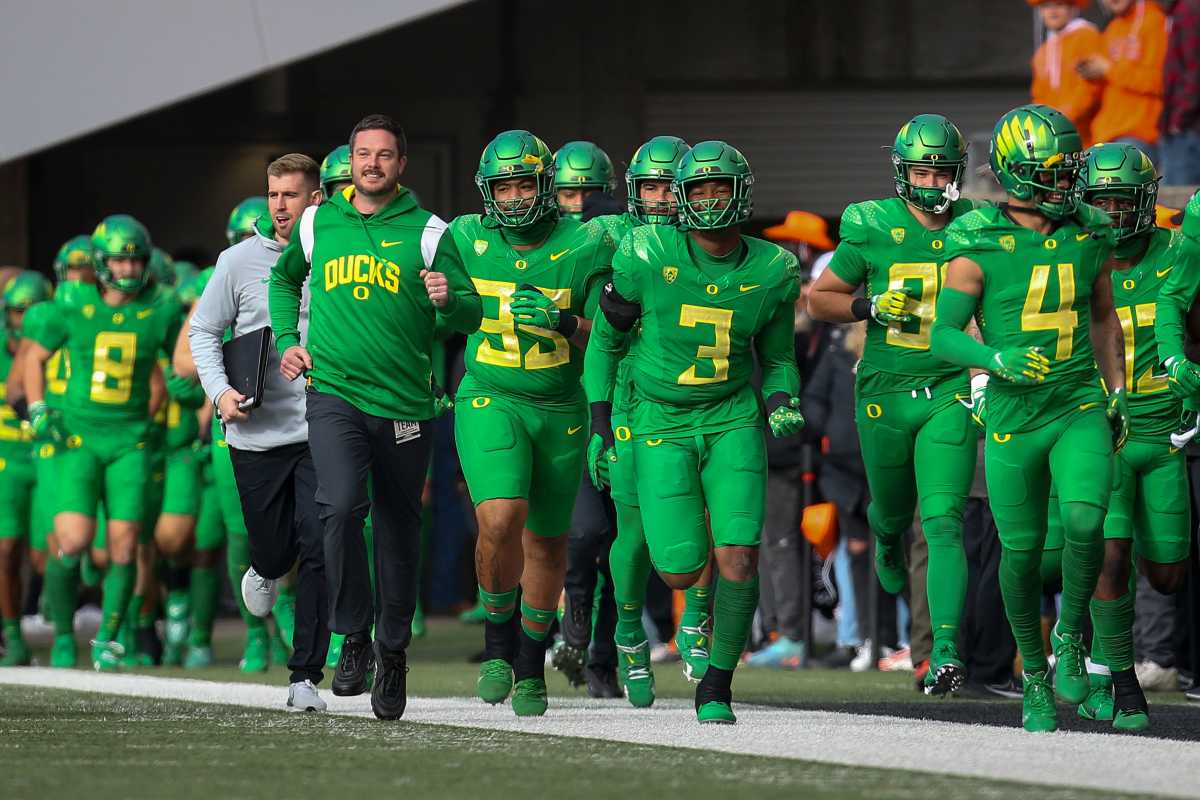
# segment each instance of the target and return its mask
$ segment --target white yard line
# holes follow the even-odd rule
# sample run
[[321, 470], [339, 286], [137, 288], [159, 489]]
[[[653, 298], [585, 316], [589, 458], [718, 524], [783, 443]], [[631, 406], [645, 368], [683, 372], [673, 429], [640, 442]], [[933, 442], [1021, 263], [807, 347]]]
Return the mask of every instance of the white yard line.
[[[409, 698], [405, 721], [707, 750], [738, 754], [915, 771], [1142, 794], [1195, 797], [1200, 786], [1200, 743], [1096, 733], [1027, 734], [1020, 729], [879, 716], [740, 705], [738, 725], [698, 727], [690, 702], [661, 700], [652, 710], [639, 711], [617, 703], [552, 697], [546, 718], [518, 720], [507, 705], [490, 707], [473, 698], [413, 698]], [[129, 696], [225, 704], [271, 710], [283, 710], [287, 687], [35, 668], [0, 668], [0, 684], [66, 689]], [[331, 714], [371, 717], [369, 697], [338, 698], [325, 691]]]

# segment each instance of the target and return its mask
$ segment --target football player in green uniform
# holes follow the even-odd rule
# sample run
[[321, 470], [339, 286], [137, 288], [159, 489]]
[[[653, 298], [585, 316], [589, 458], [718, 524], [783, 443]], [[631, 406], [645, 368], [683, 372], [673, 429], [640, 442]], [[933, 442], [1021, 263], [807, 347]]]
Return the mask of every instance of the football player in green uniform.
[[1200, 427], [1200, 366], [1187, 358], [1184, 348], [1187, 331], [1190, 325], [1200, 321], [1200, 306], [1195, 302], [1200, 293], [1200, 192], [1191, 198], [1184, 211], [1176, 260], [1178, 267], [1171, 272], [1161, 294], [1155, 326], [1159, 357], [1168, 370], [1170, 390], [1183, 400], [1184, 412], [1180, 430], [1171, 436], [1173, 447], [1181, 448], [1194, 438]]
[[226, 228], [226, 238], [230, 246], [234, 245], [253, 234], [256, 226], [265, 235], [272, 236], [272, 226], [270, 209], [266, 197], [247, 197], [237, 205], [231, 213]]
[[344, 144], [334, 149], [322, 160], [320, 168], [320, 182], [323, 195], [327, 199], [353, 183], [350, 151], [349, 144]]
[[[101, 501], [106, 506], [109, 565], [104, 581], [103, 619], [91, 654], [96, 669], [115, 669], [123, 652], [113, 641], [134, 588], [136, 548], [146, 504], [145, 487], [151, 473], [147, 445], [151, 421], [151, 379], [160, 353], [171, 353], [181, 323], [175, 298], [146, 288], [147, 265], [151, 252], [150, 236], [140, 222], [126, 215], [113, 215], [100, 222], [92, 236], [93, 256], [100, 286], [71, 282], [60, 285], [53, 301], [58, 314], [33, 334], [23, 369], [31, 424], [36, 434], [59, 437], [66, 447], [55, 459], [59, 476], [57, 511], [51, 548], [70, 555], [82, 553], [96, 537], [96, 510]], [[61, 411], [49, 408], [44, 399], [44, 365], [59, 348], [65, 348], [73, 366]]]
[[[456, 395], [455, 431], [460, 460], [477, 515], [476, 571], [485, 610], [485, 659], [481, 665], [477, 692], [487, 703], [500, 703], [513, 691], [512, 708], [519, 717], [544, 715], [547, 706], [544, 661], [547, 634], [554, 619], [566, 569], [566, 538], [583, 469], [588, 413], [580, 381], [584, 349], [602, 286], [610, 271], [612, 248], [602, 229], [559, 216], [554, 197], [554, 162], [546, 143], [525, 130], [501, 132], [483, 150], [475, 180], [482, 194], [485, 214], [458, 216], [449, 227], [484, 307], [481, 329], [468, 337], [465, 375]], [[521, 590], [519, 627], [514, 620], [519, 586]]]
[[[988, 495], [1003, 547], [999, 578], [1006, 611], [1024, 662], [1023, 725], [1030, 732], [1056, 729], [1055, 691], [1064, 702], [1081, 703], [1090, 691], [1084, 664], [1083, 623], [1103, 558], [1103, 526], [1112, 483], [1113, 455], [1128, 434], [1128, 398], [1125, 386], [1122, 331], [1113, 304], [1109, 259], [1116, 239], [1106, 213], [1080, 202], [1073, 186], [1083, 158], [1080, 136], [1068, 118], [1049, 106], [1027, 105], [1006, 113], [995, 126], [990, 147], [990, 165], [1009, 197], [1000, 207], [974, 210], [956, 219], [947, 229], [946, 251], [949, 263], [933, 326], [932, 352], [954, 364], [988, 371], [985, 450]], [[1063, 585], [1060, 617], [1052, 633], [1056, 664], [1053, 693], [1048, 684], [1040, 621], [1042, 549], [1047, 527], [1048, 495], [1053, 480], [1065, 541], [1062, 558]], [[962, 330], [974, 316], [984, 341], [980, 342]], [[1101, 642], [1112, 633], [1111, 624], [1095, 616]], [[1106, 398], [1100, 373], [1111, 390]]]
[[554, 155], [554, 187], [556, 203], [561, 217], [582, 221], [584, 201], [588, 196], [597, 192], [611, 192], [616, 188], [613, 165], [607, 154], [595, 144], [585, 141], [572, 141], [562, 146]]
[[[1091, 691], [1078, 713], [1085, 718], [1111, 720], [1118, 730], [1141, 730], [1148, 725], [1148, 707], [1134, 671], [1133, 635], [1134, 595], [1130, 590], [1133, 556], [1158, 591], [1178, 592], [1186, 577], [1190, 538], [1190, 499], [1184, 453], [1169, 444], [1169, 436], [1180, 416], [1181, 402], [1170, 390], [1167, 373], [1158, 359], [1155, 328], [1158, 295], [1175, 265], [1172, 232], [1155, 226], [1155, 208], [1159, 180], [1152, 162], [1141, 150], [1130, 144], [1097, 144], [1088, 150], [1079, 183], [1084, 201], [1109, 213], [1117, 236], [1112, 275], [1114, 302], [1124, 335], [1125, 385], [1131, 415], [1130, 438], [1115, 458], [1113, 489], [1104, 528], [1104, 559], [1092, 605], [1095, 635], [1088, 665]], [[1115, 625], [1102, 624], [1100, 617], [1114, 618]]]
[[976, 204], [958, 197], [967, 162], [967, 143], [955, 125], [940, 114], [920, 114], [901, 127], [891, 151], [897, 197], [851, 204], [842, 215], [839, 244], [829, 265], [812, 288], [808, 306], [814, 319], [846, 323], [869, 318], [866, 348], [856, 376], [856, 419], [871, 497], [867, 516], [876, 541], [876, 568], [882, 588], [895, 595], [908, 583], [904, 541], [918, 507], [928, 548], [927, 591], [934, 642], [924, 686], [926, 693], [942, 695], [960, 688], [967, 676], [955, 644], [966, 591], [967, 569], [961, 521], [975, 469], [977, 441], [964, 400], [970, 395], [968, 371], [930, 354], [930, 335], [945, 262], [945, 228], [951, 221], [974, 209]]
[[[741, 235], [741, 225], [751, 216], [753, 175], [743, 154], [722, 141], [704, 141], [681, 158], [672, 190], [679, 207], [679, 225], [643, 225], [626, 234], [614, 259], [613, 279], [602, 297], [603, 319], [597, 321], [589, 346], [587, 385], [594, 431], [602, 446], [588, 448], [596, 460], [619, 463], [611, 417], [616, 369], [625, 344], [623, 335], [641, 323], [634, 344], [629, 432], [642, 520], [652, 563], [670, 587], [685, 590], [701, 576], [714, 549], [718, 568], [711, 653], [707, 670], [696, 691], [696, 711], [701, 723], [733, 723], [731, 679], [746, 643], [758, 599], [757, 557], [765, 504], [766, 468], [764, 420], [774, 436], [798, 434], [805, 422], [799, 410], [800, 380], [794, 350], [794, 307], [800, 288], [797, 259], [776, 245]], [[762, 370], [762, 401], [750, 385], [756, 356]]]
[[32, 538], [31, 516], [36, 476], [32, 432], [28, 424], [22, 421], [7, 400], [7, 378], [15, 362], [24, 316], [30, 307], [49, 298], [51, 291], [50, 284], [41, 273], [25, 270], [13, 277], [3, 291], [4, 341], [0, 348], [0, 505], [4, 509], [0, 516], [0, 608], [6, 652], [0, 659], [0, 666], [28, 665], [32, 657], [21, 633], [21, 568], [27, 544], [39, 563], [45, 550], [45, 542]]
[[[609, 462], [589, 452], [589, 472], [597, 488], [608, 487], [617, 512], [617, 535], [609, 554], [618, 617], [616, 633], [619, 677], [626, 697], [634, 707], [649, 707], [655, 699], [655, 686], [647, 637], [642, 618], [651, 564], [639, 507], [629, 422], [633, 360], [628, 348], [616, 371], [612, 403], [612, 421], [616, 461]], [[637, 148], [626, 172], [627, 214], [597, 217], [594, 222], [606, 228], [615, 246], [634, 228], [646, 224], [675, 225], [678, 221], [678, 204], [671, 190], [679, 163], [690, 147], [675, 136], [656, 136]], [[685, 605], [675, 639], [684, 667], [685, 677], [693, 681], [702, 680], [709, 659], [711, 562], [705, 572], [685, 593]], [[585, 361], [595, 359], [600, 351], [589, 347]], [[601, 444], [599, 436], [588, 445], [592, 451]], [[627, 338], [637, 336], [635, 328]]]

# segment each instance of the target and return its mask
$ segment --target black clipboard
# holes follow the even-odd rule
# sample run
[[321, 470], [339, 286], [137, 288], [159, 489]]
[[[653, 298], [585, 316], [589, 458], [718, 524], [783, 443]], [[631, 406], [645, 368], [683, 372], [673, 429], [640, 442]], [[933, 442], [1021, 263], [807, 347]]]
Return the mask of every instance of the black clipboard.
[[260, 407], [263, 399], [269, 351], [273, 340], [271, 327], [267, 326], [236, 337], [222, 345], [223, 360], [227, 377], [231, 387], [247, 398], [238, 405], [243, 410]]

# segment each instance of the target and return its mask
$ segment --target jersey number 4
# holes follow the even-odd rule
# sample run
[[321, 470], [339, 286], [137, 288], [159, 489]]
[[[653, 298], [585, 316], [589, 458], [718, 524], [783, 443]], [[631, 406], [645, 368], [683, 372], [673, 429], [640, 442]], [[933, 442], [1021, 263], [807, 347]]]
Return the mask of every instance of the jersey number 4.
[[1021, 317], [1021, 326], [1024, 331], [1050, 330], [1057, 334], [1054, 360], [1064, 360], [1072, 356], [1074, 332], [1078, 324], [1078, 313], [1073, 310], [1076, 294], [1074, 267], [1071, 263], [1059, 263], [1057, 267], [1059, 298], [1057, 310], [1050, 312], [1043, 311], [1051, 269], [1051, 265], [1034, 265]]
[[122, 404], [128, 402], [131, 396], [137, 340], [137, 334], [130, 332], [102, 332], [97, 334], [94, 345], [94, 356], [90, 395], [91, 402], [107, 404]]
[[[473, 278], [475, 287], [481, 297], [495, 297], [498, 301], [498, 316], [494, 318], [484, 316], [479, 330], [484, 334], [499, 335], [501, 346], [497, 349], [489, 338], [485, 338], [477, 348], [476, 361], [493, 366], [534, 370], [566, 365], [570, 359], [570, 346], [565, 337], [556, 332], [528, 325], [517, 325], [510, 308], [512, 295], [517, 289], [516, 283]], [[535, 344], [523, 353], [518, 335], [518, 327], [552, 342], [552, 349], [543, 351], [541, 343]], [[541, 289], [560, 309], [569, 309], [571, 301], [571, 288]]]
[[713, 375], [709, 376], [697, 374], [697, 365], [693, 364], [680, 374], [677, 380], [678, 385], [702, 385], [723, 382], [728, 379], [731, 342], [731, 332], [734, 310], [697, 306], [685, 304], [681, 306], [679, 323], [682, 327], [695, 328], [701, 324], [712, 325], [714, 329], [714, 345], [700, 345], [697, 349], [696, 359], [711, 361]]

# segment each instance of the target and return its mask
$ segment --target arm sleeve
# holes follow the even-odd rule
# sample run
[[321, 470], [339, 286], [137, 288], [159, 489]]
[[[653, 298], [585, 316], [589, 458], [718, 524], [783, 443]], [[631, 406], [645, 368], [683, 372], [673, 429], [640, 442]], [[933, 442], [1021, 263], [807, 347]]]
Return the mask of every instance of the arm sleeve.
[[297, 225], [290, 242], [280, 255], [271, 272], [268, 294], [271, 324], [276, 341], [277, 349], [281, 354], [289, 348], [300, 344], [299, 319], [303, 285], [311, 269], [298, 233], [301, 225]]
[[195, 306], [190, 323], [188, 340], [194, 364], [206, 395], [215, 405], [223, 393], [231, 388], [224, 366], [222, 348], [224, 333], [232, 324], [238, 314], [238, 303], [228, 256], [224, 252], [218, 259], [213, 275]]
[[794, 306], [789, 302], [779, 304], [773, 316], [754, 339], [762, 371], [762, 395], [765, 400], [780, 392], [790, 398], [800, 394], [801, 384], [795, 351], [794, 321], [795, 317]]
[[1183, 237], [1173, 269], [1158, 295], [1154, 330], [1159, 361], [1163, 362], [1172, 357], [1184, 354], [1186, 338], [1186, 320], [1190, 309], [1200, 291], [1200, 242]]
[[597, 314], [594, 318], [584, 358], [583, 383], [588, 402], [611, 402], [619, 363], [626, 353], [628, 345], [628, 336], [616, 330], [607, 320], [603, 314]]
[[988, 369], [992, 364], [996, 351], [975, 339], [963, 330], [974, 314], [978, 304], [978, 298], [952, 288], [944, 288], [939, 295], [931, 337], [931, 351], [936, 356], [958, 366]]
[[619, 248], [612, 258], [612, 283], [614, 288], [622, 298], [630, 302], [640, 304], [642, 300], [641, 292], [634, 277], [637, 263], [637, 258], [634, 252], [633, 241], [636, 232], [636, 228], [624, 237]]
[[431, 268], [446, 275], [451, 301], [443, 308], [437, 310], [438, 328], [455, 331], [465, 334], [471, 334], [479, 328], [483, 315], [482, 302], [468, 274], [452, 234], [447, 230], [441, 235]]

